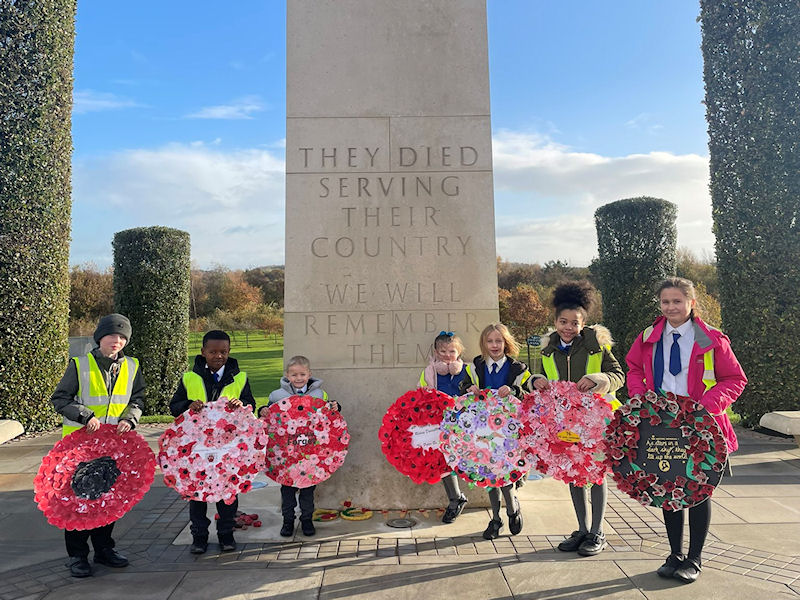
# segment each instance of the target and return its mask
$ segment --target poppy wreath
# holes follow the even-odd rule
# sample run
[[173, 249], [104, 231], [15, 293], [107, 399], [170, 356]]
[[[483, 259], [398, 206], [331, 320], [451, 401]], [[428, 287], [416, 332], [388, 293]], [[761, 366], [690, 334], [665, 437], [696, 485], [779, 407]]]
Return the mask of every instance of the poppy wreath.
[[327, 400], [306, 396], [290, 396], [271, 405], [265, 418], [268, 437], [266, 456], [268, 476], [282, 485], [305, 488], [315, 485], [329, 478], [344, 462], [350, 438], [346, 422], [338, 411], [329, 409]]
[[512, 395], [502, 398], [494, 390], [482, 390], [477, 393], [465, 395], [454, 399], [454, 406], [445, 410], [440, 436], [440, 447], [447, 463], [459, 477], [481, 487], [504, 487], [522, 478], [532, 465], [532, 458], [520, 442], [520, 438], [527, 434], [528, 430], [520, 421], [521, 402]]
[[602, 483], [610, 468], [605, 437], [606, 425], [612, 417], [611, 405], [601, 395], [581, 392], [572, 381], [551, 382], [547, 389], [535, 391], [524, 396], [522, 403], [522, 419], [530, 431], [521, 441], [530, 453], [537, 457], [536, 469], [542, 473], [561, 481], [579, 486]]
[[89, 433], [83, 427], [59, 441], [43, 459], [34, 481], [35, 500], [50, 524], [63, 529], [76, 530], [94, 529], [116, 521], [141, 500], [153, 482], [156, 462], [154, 454], [143, 437], [134, 431], [118, 434], [116, 425], [102, 425], [95, 433]]
[[[661, 396], [651, 390], [642, 395], [636, 395], [618, 409], [606, 430], [614, 481], [620, 489], [645, 506], [650, 505], [669, 511], [676, 511], [696, 505], [709, 498], [720, 481], [728, 455], [727, 448], [723, 435], [716, 421], [701, 405], [690, 398], [677, 396], [671, 393]], [[641, 434], [640, 428], [646, 427], [667, 429], [680, 429], [680, 438], [684, 443], [673, 444], [673, 453], [667, 458], [660, 449], [662, 460], [646, 458], [646, 449], [640, 449]], [[681, 468], [679, 473], [669, 466], [676, 461]], [[669, 436], [659, 436], [659, 440], [667, 439], [670, 444]]]
[[256, 474], [265, 469], [264, 451], [267, 441], [263, 423], [255, 418], [250, 407], [229, 408], [225, 397], [216, 401], [207, 403], [197, 412], [187, 411], [176, 418], [174, 422], [160, 437], [158, 460], [163, 473], [165, 484], [174, 489], [185, 499], [206, 502], [224, 501], [227, 505], [233, 503], [237, 494], [249, 491]]
[[379, 433], [382, 450], [387, 459], [400, 473], [409, 477], [416, 483], [438, 483], [443, 475], [452, 471], [439, 448], [440, 427], [445, 410], [454, 406], [454, 398], [440, 391], [429, 388], [419, 388], [407, 392], [398, 398], [388, 409], [383, 418]]

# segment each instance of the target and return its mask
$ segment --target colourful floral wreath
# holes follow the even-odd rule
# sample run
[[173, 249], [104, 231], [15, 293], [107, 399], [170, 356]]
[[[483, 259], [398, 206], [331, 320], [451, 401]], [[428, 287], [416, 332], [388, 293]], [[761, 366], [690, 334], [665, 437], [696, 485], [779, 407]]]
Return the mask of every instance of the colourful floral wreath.
[[522, 403], [522, 420], [529, 426], [530, 432], [521, 440], [531, 454], [538, 457], [537, 470], [564, 482], [582, 486], [589, 484], [601, 484], [610, 468], [607, 452], [607, 444], [604, 436], [607, 422], [613, 416], [611, 406], [601, 395], [581, 392], [575, 383], [564, 381], [551, 382], [547, 389], [526, 394]]
[[116, 432], [116, 425], [101, 425], [99, 430], [90, 434], [83, 427], [59, 441], [43, 459], [34, 481], [35, 500], [50, 524], [63, 529], [76, 530], [94, 529], [116, 521], [142, 499], [154, 480], [155, 456], [142, 436], [132, 430], [121, 435]]
[[[616, 411], [606, 431], [614, 479], [620, 489], [645, 506], [650, 505], [670, 511], [675, 511], [696, 505], [710, 497], [721, 476], [727, 457], [727, 447], [721, 431], [714, 418], [698, 403], [687, 397], [678, 397], [671, 393], [661, 397], [651, 390], [642, 395], [636, 395]], [[671, 428], [680, 428], [683, 437], [688, 443], [687, 449], [686, 476], [680, 475], [673, 480], [664, 478], [654, 473], [646, 473], [635, 463], [640, 437], [639, 424], [646, 419], [654, 426], [665, 422]]]
[[438, 483], [442, 475], [451, 471], [439, 447], [439, 432], [445, 409], [454, 407], [454, 399], [448, 395], [432, 388], [420, 388], [407, 392], [398, 398], [389, 408], [383, 418], [379, 433], [382, 450], [387, 459], [400, 473], [409, 477], [416, 483]]
[[512, 395], [502, 398], [493, 390], [482, 390], [475, 394], [468, 394], [455, 399], [453, 407], [445, 411], [440, 434], [441, 450], [448, 464], [462, 478], [480, 487], [501, 487], [517, 481], [530, 469], [532, 458], [520, 443], [520, 437], [529, 433], [518, 417], [521, 408], [520, 401]]
[[269, 438], [267, 444], [267, 475], [280, 484], [301, 488], [311, 487], [327, 479], [344, 463], [350, 438], [346, 423], [339, 412], [328, 408], [328, 401], [308, 396], [291, 396], [277, 402], [269, 407], [268, 414], [264, 417]]
[[163, 472], [165, 484], [173, 488], [185, 499], [209, 502], [223, 501], [227, 504], [233, 503], [237, 494], [249, 491], [256, 474], [265, 468], [264, 450], [267, 438], [263, 423], [255, 418], [250, 407], [228, 408], [226, 397], [206, 404], [198, 413], [188, 411], [177, 417], [174, 422], [160, 437], [158, 461]]

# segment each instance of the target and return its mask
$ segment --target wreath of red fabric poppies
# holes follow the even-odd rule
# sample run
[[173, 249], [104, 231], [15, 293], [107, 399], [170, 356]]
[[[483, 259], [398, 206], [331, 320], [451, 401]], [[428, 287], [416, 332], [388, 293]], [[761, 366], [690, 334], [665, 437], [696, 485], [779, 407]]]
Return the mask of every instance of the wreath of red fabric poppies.
[[533, 457], [520, 442], [520, 438], [528, 434], [527, 426], [520, 422], [521, 403], [518, 399], [511, 395], [501, 398], [494, 390], [482, 390], [474, 394], [467, 394], [454, 399], [454, 406], [445, 411], [441, 427], [441, 449], [446, 461], [459, 477], [481, 487], [502, 487], [518, 480], [530, 469]]
[[612, 415], [611, 405], [599, 394], [581, 392], [572, 381], [551, 382], [548, 388], [525, 395], [522, 404], [522, 421], [529, 426], [530, 432], [522, 440], [532, 454], [538, 457], [536, 468], [541, 472], [562, 481], [580, 486], [591, 484], [601, 484], [610, 468], [605, 437], [606, 424]]
[[338, 411], [329, 409], [327, 401], [309, 396], [290, 396], [271, 405], [265, 418], [268, 435], [266, 458], [268, 476], [280, 484], [301, 488], [313, 486], [329, 478], [344, 462], [350, 438], [346, 422]]
[[[676, 511], [696, 505], [710, 497], [720, 479], [728, 454], [724, 437], [715, 419], [698, 403], [688, 397], [680, 397], [670, 393], [662, 397], [651, 390], [642, 395], [636, 395], [615, 412], [606, 432], [614, 479], [619, 489], [645, 506], [650, 505], [670, 511]], [[671, 479], [644, 471], [636, 462], [640, 438], [639, 425], [646, 419], [654, 426], [664, 423], [673, 428], [680, 428], [683, 439], [689, 443], [686, 447], [686, 473]]]
[[83, 427], [59, 441], [43, 459], [34, 481], [35, 500], [49, 522], [60, 529], [85, 530], [104, 526], [117, 520], [142, 499], [154, 480], [155, 456], [142, 436], [133, 431], [118, 435], [115, 425], [101, 425], [99, 430], [90, 434]]
[[177, 417], [174, 422], [160, 437], [158, 461], [163, 472], [165, 484], [175, 489], [184, 499], [208, 502], [224, 501], [227, 505], [233, 503], [237, 494], [249, 491], [256, 474], [265, 468], [264, 450], [267, 438], [263, 423], [255, 418], [250, 407], [229, 408], [225, 397], [213, 402], [206, 403], [199, 412], [188, 411]]
[[407, 392], [398, 398], [388, 409], [383, 418], [379, 433], [382, 450], [387, 459], [400, 473], [409, 477], [416, 483], [438, 483], [442, 476], [451, 471], [439, 447], [439, 439], [440, 427], [445, 409], [454, 407], [454, 398], [442, 392], [431, 388], [419, 388]]

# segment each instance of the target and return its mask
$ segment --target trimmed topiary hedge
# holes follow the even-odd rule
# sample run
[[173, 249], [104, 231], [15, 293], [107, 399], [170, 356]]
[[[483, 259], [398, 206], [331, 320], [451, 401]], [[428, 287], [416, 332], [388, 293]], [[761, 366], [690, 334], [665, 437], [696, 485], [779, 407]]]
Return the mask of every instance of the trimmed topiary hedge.
[[750, 381], [734, 408], [746, 425], [757, 425], [762, 414], [773, 410], [800, 410], [800, 355], [794, 345], [800, 321], [800, 149], [800, 3], [777, 0], [701, 0], [702, 44], [710, 155], [711, 190], [723, 326]]
[[147, 389], [146, 414], [168, 414], [169, 401], [187, 364], [189, 320], [190, 274], [190, 238], [187, 232], [164, 227], [147, 227], [127, 230], [116, 233], [113, 240], [114, 258], [114, 303], [116, 311], [128, 316], [132, 325], [132, 338], [126, 352], [139, 359]]
[[609, 203], [597, 209], [595, 216], [599, 256], [590, 269], [599, 279], [603, 302], [603, 320], [617, 342], [614, 352], [624, 366], [625, 356], [637, 335], [651, 324], [660, 311], [654, 290], [660, 281], [675, 272], [677, 231], [675, 222], [678, 209], [673, 203], [660, 199], [648, 197], [638, 197]]
[[65, 370], [68, 354], [68, 331], [70, 211], [72, 73], [76, 0], [0, 1], [0, 418], [18, 419], [28, 431], [41, 431], [56, 425], [59, 420], [48, 399]]

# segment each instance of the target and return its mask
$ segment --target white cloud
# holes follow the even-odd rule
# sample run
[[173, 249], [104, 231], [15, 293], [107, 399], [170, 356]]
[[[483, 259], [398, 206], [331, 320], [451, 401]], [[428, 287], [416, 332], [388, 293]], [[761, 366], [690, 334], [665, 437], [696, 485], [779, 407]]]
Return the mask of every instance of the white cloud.
[[114, 93], [99, 92], [88, 89], [73, 92], [73, 114], [83, 114], [92, 112], [123, 109], [144, 106], [128, 98], [116, 96]]
[[653, 115], [645, 112], [639, 114], [625, 123], [625, 126], [630, 129], [642, 131], [652, 135], [663, 129], [663, 125], [656, 122]]
[[678, 243], [700, 253], [713, 251], [713, 242], [710, 197], [708, 191], [708, 158], [693, 154], [677, 155], [665, 152], [609, 157], [591, 153], [574, 152], [543, 135], [501, 131], [494, 136], [495, 210], [498, 254], [509, 260], [540, 262], [557, 259], [567, 260], [576, 265], [586, 265], [597, 254], [593, 212], [600, 206], [619, 199], [641, 196], [652, 196], [671, 201], [678, 206]]
[[[235, 267], [243, 267], [283, 263], [284, 195], [284, 163], [271, 152], [258, 149], [223, 152], [212, 146], [195, 142], [190, 144], [172, 144], [155, 150], [128, 150], [104, 157], [78, 160], [73, 167], [73, 241], [71, 262], [78, 263], [91, 260], [103, 265], [111, 262], [111, 241], [114, 232], [131, 227], [163, 225], [185, 230], [191, 234], [193, 259], [205, 267], [217, 263]], [[100, 240], [108, 250], [101, 256], [91, 255]]]
[[258, 96], [247, 96], [234, 100], [228, 104], [211, 106], [205, 107], [193, 113], [186, 115], [186, 118], [199, 119], [223, 119], [230, 120], [253, 119], [252, 113], [263, 111], [267, 108], [262, 102]]

